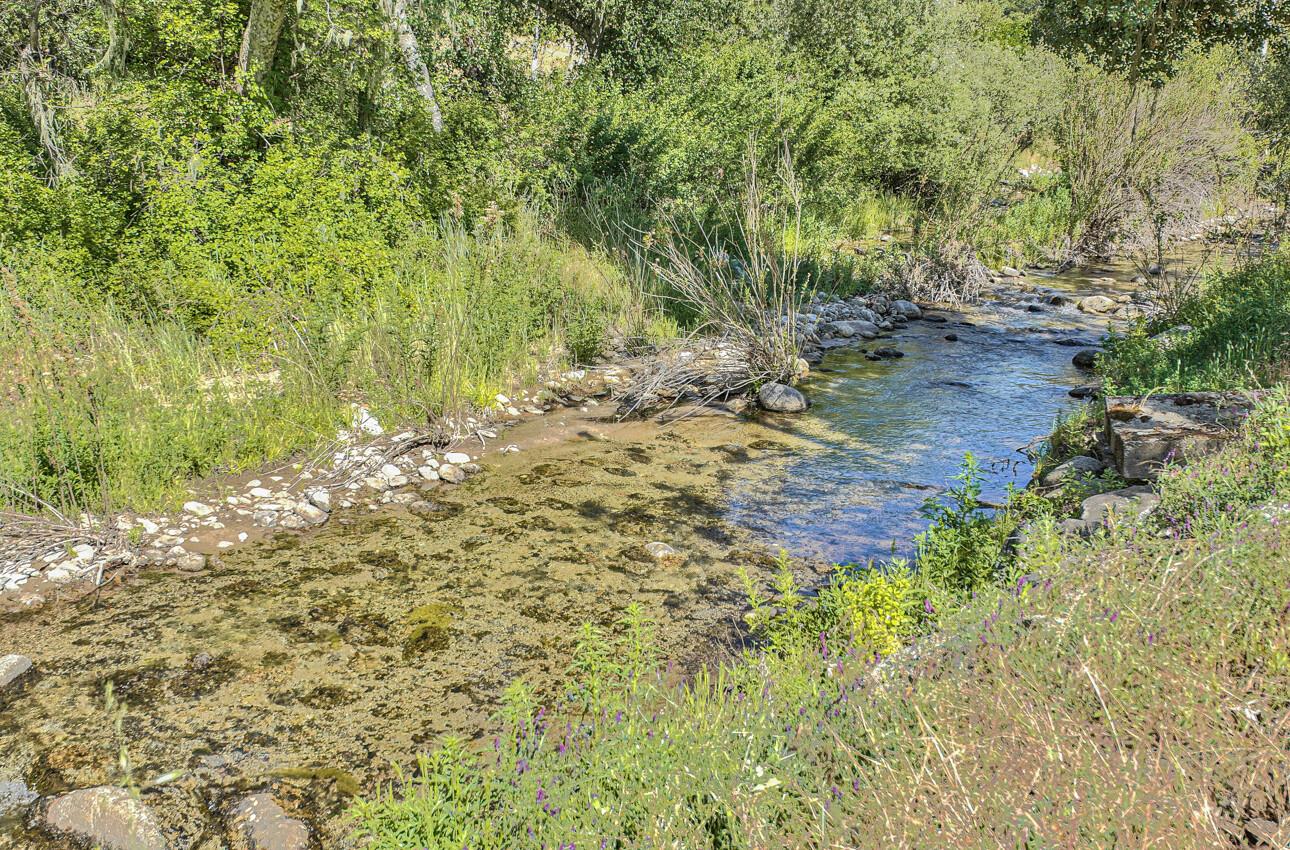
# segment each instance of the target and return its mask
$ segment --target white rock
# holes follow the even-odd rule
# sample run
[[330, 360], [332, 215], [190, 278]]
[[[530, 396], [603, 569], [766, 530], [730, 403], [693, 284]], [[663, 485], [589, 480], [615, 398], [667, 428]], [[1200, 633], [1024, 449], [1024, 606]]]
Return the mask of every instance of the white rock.
[[471, 462], [472, 459], [470, 455], [462, 452], [450, 452], [445, 454], [444, 459], [448, 464], [459, 465]]
[[316, 525], [324, 523], [328, 516], [327, 512], [311, 504], [301, 504], [296, 509], [295, 513], [309, 523]]
[[439, 468], [438, 473], [440, 479], [454, 484], [461, 484], [465, 479], [465, 472], [455, 465], [449, 463], [445, 463]]
[[147, 534], [155, 534], [160, 530], [158, 524], [147, 518], [140, 517], [137, 521], [138, 526]]
[[272, 491], [262, 487], [256, 487], [248, 491], [248, 494], [252, 497], [259, 499], [269, 498], [273, 495]]
[[86, 562], [92, 559], [96, 553], [96, 549], [88, 544], [79, 544], [72, 547], [71, 551], [76, 561], [81, 562]]
[[245, 542], [248, 538], [248, 534], [245, 532], [238, 532], [237, 538], [239, 542]]
[[351, 428], [358, 430], [371, 436], [380, 436], [384, 433], [384, 429], [376, 418], [365, 407], [355, 404], [352, 405]]
[[440, 475], [438, 470], [427, 465], [419, 468], [418, 472], [426, 481], [434, 481], [440, 479]]
[[208, 505], [195, 501], [188, 501], [183, 506], [183, 510], [188, 513], [196, 517], [200, 518], [209, 516], [214, 513], [214, 509]]
[[310, 491], [306, 494], [308, 501], [315, 507], [321, 510], [330, 512], [331, 508], [331, 497], [329, 491], [322, 489], [315, 489]]
[[403, 475], [403, 471], [396, 465], [387, 463], [382, 466], [379, 471], [379, 474], [388, 479], [393, 479]]

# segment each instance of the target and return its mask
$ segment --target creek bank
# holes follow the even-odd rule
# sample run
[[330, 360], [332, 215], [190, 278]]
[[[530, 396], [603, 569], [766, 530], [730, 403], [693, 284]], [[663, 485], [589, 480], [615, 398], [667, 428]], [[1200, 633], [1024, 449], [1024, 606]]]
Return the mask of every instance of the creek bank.
[[[152, 568], [136, 588], [105, 592], [98, 606], [61, 606], [13, 620], [12, 640], [47, 670], [59, 670], [18, 703], [20, 732], [56, 727], [67, 743], [33, 745], [39, 761], [60, 764], [57, 775], [40, 772], [19, 752], [17, 775], [48, 796], [112, 781], [99, 767], [116, 755], [94, 749], [90, 699], [110, 675], [140, 732], [131, 747], [149, 759], [144, 776], [196, 764], [191, 777], [144, 794], [169, 836], [191, 835], [195, 822], [224, 835], [237, 802], [250, 790], [269, 792], [325, 846], [338, 828], [332, 809], [299, 807], [304, 795], [329, 795], [328, 780], [282, 780], [323, 764], [348, 773], [344, 787], [368, 787], [384, 778], [378, 768], [422, 750], [439, 735], [477, 728], [506, 682], [527, 673], [549, 682], [565, 669], [564, 638], [582, 622], [610, 622], [614, 602], [641, 600], [670, 623], [668, 657], [721, 644], [720, 625], [742, 609], [735, 567], [774, 568], [755, 540], [795, 542], [802, 535], [835, 547], [831, 533], [854, 534], [855, 541], [826, 551], [833, 560], [912, 537], [918, 504], [954, 471], [964, 447], [978, 448], [1000, 432], [1013, 434], [988, 444], [999, 457], [1048, 423], [1073, 376], [1052, 337], [1100, 328], [1070, 307], [1057, 307], [1038, 335], [1029, 309], [997, 313], [923, 313], [882, 344], [909, 353], [906, 359], [871, 363], [855, 349], [838, 351], [804, 388], [819, 400], [817, 415], [792, 420], [721, 416], [664, 429], [644, 420], [612, 423], [591, 403], [527, 421], [476, 458], [489, 473], [462, 489], [439, 483], [424, 495], [416, 467], [395, 465], [408, 480], [379, 511], [339, 507], [348, 490], [330, 491], [331, 522], [280, 536], [249, 552], [225, 551], [220, 566], [188, 577]], [[760, 513], [752, 518], [731, 508], [735, 491], [762, 480], [777, 495], [796, 487], [807, 526], [755, 487], [746, 493]], [[278, 500], [282, 485], [261, 474], [234, 489], [261, 499]], [[193, 500], [218, 510], [184, 522], [218, 521], [220, 499], [196, 493]], [[998, 411], [1030, 416], [1021, 432], [1000, 426]], [[940, 325], [952, 322], [965, 342], [944, 346]], [[440, 466], [467, 460], [429, 446]], [[795, 460], [809, 451], [820, 459], [811, 467]], [[261, 736], [265, 717], [273, 718], [275, 734]], [[702, 443], [677, 451], [686, 433]], [[827, 491], [831, 473], [844, 500]], [[526, 448], [512, 458], [505, 440]]]
[[[378, 509], [381, 505], [409, 504], [440, 487], [457, 486], [479, 471], [478, 461], [507, 428], [550, 412], [596, 404], [630, 376], [630, 364], [570, 370], [548, 380], [541, 391], [514, 400], [499, 394], [495, 405], [460, 423], [479, 447], [473, 454], [462, 450], [462, 443], [427, 430], [408, 430], [391, 435], [368, 409], [353, 404], [350, 422], [323, 451], [284, 466], [268, 468], [252, 476], [223, 476], [198, 485], [179, 511], [157, 515], [126, 513], [105, 517], [82, 515], [79, 520], [54, 523], [27, 517], [30, 534], [22, 535], [23, 520], [11, 523], [13, 537], [20, 542], [0, 554], [0, 601], [23, 607], [44, 604], [50, 595], [94, 588], [125, 572], [154, 564], [192, 573], [200, 572], [233, 549], [281, 532], [301, 532], [326, 524], [335, 509]], [[497, 447], [503, 454], [518, 451], [520, 447], [508, 443]]]
[[1070, 484], [1086, 495], [1080, 502], [1079, 515], [1062, 521], [1060, 527], [1064, 532], [1086, 537], [1121, 520], [1148, 516], [1161, 502], [1153, 486], [1167, 464], [1181, 465], [1217, 451], [1237, 436], [1262, 394], [1257, 391], [1234, 391], [1182, 393], [1153, 396], [1109, 396], [1102, 400], [1099, 428], [1089, 454], [1072, 457], [1032, 481], [1041, 493], [1055, 492]]

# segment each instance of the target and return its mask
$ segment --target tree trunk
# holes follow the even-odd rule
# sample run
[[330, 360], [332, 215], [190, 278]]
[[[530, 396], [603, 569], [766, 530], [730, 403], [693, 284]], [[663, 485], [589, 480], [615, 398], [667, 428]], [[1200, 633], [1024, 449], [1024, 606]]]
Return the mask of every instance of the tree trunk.
[[271, 67], [284, 21], [290, 4], [290, 0], [252, 0], [251, 6], [239, 53], [237, 90], [242, 92], [248, 80], [259, 83]]
[[381, 7], [396, 37], [397, 44], [405, 64], [412, 75], [415, 87], [427, 102], [431, 114], [432, 126], [435, 133], [442, 133], [444, 128], [442, 116], [428, 68], [422, 57], [419, 44], [408, 20], [405, 0], [381, 0]]

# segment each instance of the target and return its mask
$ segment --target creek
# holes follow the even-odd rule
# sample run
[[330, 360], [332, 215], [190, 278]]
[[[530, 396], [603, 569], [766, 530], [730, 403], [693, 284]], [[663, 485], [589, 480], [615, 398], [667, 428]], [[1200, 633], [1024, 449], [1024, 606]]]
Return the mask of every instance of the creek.
[[[804, 386], [814, 408], [802, 417], [695, 417], [672, 424], [612, 421], [608, 407], [551, 414], [520, 426], [504, 439], [526, 442], [520, 454], [486, 453], [483, 473], [465, 486], [428, 495], [434, 510], [341, 511], [323, 528], [234, 550], [216, 567], [194, 575], [159, 569], [132, 576], [123, 586], [80, 600], [0, 616], [0, 649], [32, 657], [40, 675], [0, 708], [0, 782], [21, 782], [43, 796], [128, 778], [141, 782], [179, 770], [182, 776], [143, 794], [178, 848], [223, 847], [221, 816], [243, 794], [264, 787], [310, 824], [324, 847], [344, 846], [344, 808], [355, 793], [371, 791], [446, 733], [479, 740], [508, 683], [521, 676], [545, 699], [557, 699], [580, 623], [611, 625], [633, 601], [657, 623], [661, 650], [685, 669], [719, 655], [741, 639], [741, 567], [768, 578], [780, 546], [799, 559], [799, 579], [818, 584], [831, 565], [909, 553], [922, 501], [941, 492], [971, 450], [986, 470], [987, 499], [1027, 482], [1032, 462], [1017, 450], [1048, 430], [1070, 400], [1067, 389], [1088, 379], [1072, 366], [1069, 338], [1097, 339], [1103, 320], [1018, 292], [962, 311], [933, 311], [946, 322], [914, 321], [885, 340], [907, 356], [873, 363], [852, 347], [833, 350]], [[1025, 279], [1026, 284], [1075, 295], [1129, 293], [1130, 269], [1114, 267]], [[0, 847], [57, 847], [18, 814], [0, 815]], [[656, 540], [684, 553], [684, 564], [656, 562], [644, 548]], [[108, 686], [121, 709], [108, 710]]]

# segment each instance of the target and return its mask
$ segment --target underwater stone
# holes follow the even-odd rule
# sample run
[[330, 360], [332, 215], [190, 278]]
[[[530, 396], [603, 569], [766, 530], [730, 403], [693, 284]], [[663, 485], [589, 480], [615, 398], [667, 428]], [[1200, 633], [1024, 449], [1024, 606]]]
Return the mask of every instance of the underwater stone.
[[233, 812], [233, 829], [248, 850], [306, 850], [309, 846], [309, 829], [303, 822], [290, 817], [268, 793], [259, 793], [243, 799]]
[[31, 670], [33, 666], [31, 660], [24, 656], [15, 654], [11, 654], [0, 657], [0, 693]]
[[47, 808], [44, 817], [45, 827], [56, 833], [73, 835], [108, 850], [166, 850], [167, 844], [151, 811], [122, 788], [102, 786], [74, 791], [54, 799]]

